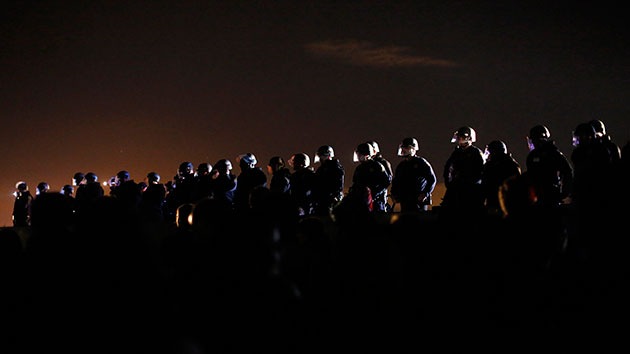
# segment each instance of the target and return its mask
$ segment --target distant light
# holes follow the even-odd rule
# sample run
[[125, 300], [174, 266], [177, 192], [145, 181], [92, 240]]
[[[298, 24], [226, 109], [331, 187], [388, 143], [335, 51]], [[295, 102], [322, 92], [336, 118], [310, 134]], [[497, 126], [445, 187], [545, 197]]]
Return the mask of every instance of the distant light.
[[103, 186], [107, 186], [109, 184], [107, 183], [109, 182], [106, 181], [102, 182], [102, 184]]

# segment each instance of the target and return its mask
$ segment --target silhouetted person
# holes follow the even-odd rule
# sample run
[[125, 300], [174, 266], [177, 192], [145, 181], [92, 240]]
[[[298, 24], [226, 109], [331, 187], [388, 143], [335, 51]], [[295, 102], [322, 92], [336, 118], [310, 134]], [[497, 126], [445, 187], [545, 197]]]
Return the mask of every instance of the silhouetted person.
[[267, 167], [267, 171], [271, 178], [269, 184], [269, 188], [272, 193], [281, 194], [289, 194], [290, 188], [290, 178], [291, 172], [286, 166], [285, 160], [279, 156], [273, 156], [269, 161]]
[[301, 216], [312, 215], [314, 205], [313, 194], [316, 182], [314, 169], [311, 165], [309, 156], [305, 153], [296, 153], [289, 159], [288, 164], [292, 167], [293, 171], [290, 177], [290, 194], [291, 198], [297, 205]]
[[[373, 147], [374, 151], [374, 155], [372, 156], [372, 160], [376, 161], [382, 164], [391, 181], [393, 179], [394, 171], [391, 162], [385, 158], [380, 150], [380, 147], [377, 141], [373, 140], [366, 142]], [[392, 205], [387, 201], [386, 208], [387, 211], [392, 211]], [[388, 200], [389, 196], [387, 190], [385, 191], [385, 199]]]
[[369, 199], [371, 199], [371, 211], [376, 212], [387, 212], [387, 202], [386, 197], [387, 189], [391, 182], [390, 178], [382, 164], [371, 159], [375, 154], [373, 146], [367, 143], [361, 143], [356, 147], [353, 158], [354, 162], [358, 163], [355, 168], [352, 179], [351, 191], [348, 193], [357, 192], [363, 194], [366, 190], [369, 191]]
[[237, 161], [241, 171], [237, 178], [237, 186], [234, 197], [234, 202], [236, 210], [240, 212], [248, 211], [251, 207], [250, 200], [252, 190], [260, 186], [267, 187], [267, 176], [261, 168], [257, 166], [258, 161], [253, 153], [247, 153], [238, 156]]
[[213, 183], [212, 189], [213, 193], [213, 199], [218, 201], [223, 207], [230, 210], [234, 208], [234, 196], [237, 186], [237, 176], [232, 171], [233, 169], [231, 161], [227, 159], [221, 159], [214, 164], [212, 173]]
[[437, 182], [437, 179], [431, 164], [423, 157], [417, 155], [419, 148], [417, 139], [410, 137], [402, 140], [398, 150], [398, 156], [403, 157], [402, 161], [396, 167], [391, 187], [391, 194], [395, 202], [400, 203], [400, 212], [405, 213], [412, 212], [427, 211], [432, 204], [432, 194]]
[[486, 208], [490, 214], [501, 214], [501, 209], [499, 199], [499, 189], [507, 178], [522, 174], [520, 165], [512, 156], [508, 151], [507, 146], [502, 140], [494, 140], [487, 144], [485, 150], [486, 159], [483, 170], [482, 181], [484, 192], [485, 204]]
[[14, 193], [15, 198], [14, 203], [12, 217], [13, 221], [13, 225], [17, 227], [26, 227], [30, 225], [31, 207], [32, 202], [34, 198], [33, 197], [28, 189], [28, 186], [26, 182], [21, 181], [16, 184], [16, 190]]
[[204, 198], [208, 198], [212, 197], [212, 177], [211, 173], [212, 169], [212, 164], [205, 162], [198, 165], [195, 177], [196, 179], [196, 193], [195, 200], [200, 200]]
[[551, 136], [551, 134], [547, 127], [543, 125], [536, 125], [530, 129], [528, 137], [528, 146], [530, 150], [526, 159], [526, 168], [531, 180], [537, 196], [537, 203], [549, 207], [556, 207], [562, 204], [564, 199], [570, 196], [573, 182], [573, 169], [566, 156], [559, 150]]
[[161, 184], [161, 176], [156, 172], [149, 172], [147, 175], [147, 186], [142, 193], [141, 200], [139, 206], [142, 218], [146, 221], [159, 223], [165, 220], [166, 196], [166, 188], [162, 182]]
[[455, 131], [451, 140], [456, 146], [446, 162], [443, 174], [446, 190], [441, 205], [443, 210], [448, 213], [460, 213], [476, 214], [481, 213], [484, 209], [484, 197], [482, 184], [482, 177], [484, 161], [483, 152], [478, 147], [473, 144], [476, 142], [476, 133], [474, 129], [468, 126], [464, 126]]
[[316, 178], [314, 192], [314, 214], [328, 217], [331, 213], [333, 208], [342, 200], [344, 191], [345, 171], [339, 159], [335, 157], [334, 148], [329, 145], [323, 145], [318, 148], [314, 159], [314, 163], [319, 165], [315, 172]]
[[37, 184], [36, 197], [42, 194], [47, 193], [50, 189], [50, 187], [48, 183], [46, 182], [41, 182]]

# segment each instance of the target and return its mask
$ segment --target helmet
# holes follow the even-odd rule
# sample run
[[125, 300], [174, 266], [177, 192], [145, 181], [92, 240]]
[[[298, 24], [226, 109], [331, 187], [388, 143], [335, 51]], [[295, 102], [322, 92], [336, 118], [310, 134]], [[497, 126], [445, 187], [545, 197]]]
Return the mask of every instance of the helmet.
[[161, 177], [160, 176], [158, 173], [154, 172], [149, 172], [147, 175], [147, 179], [149, 182], [150, 183], [157, 183], [159, 182]]
[[250, 168], [254, 168], [257, 163], [257, 160], [254, 154], [250, 153], [246, 153], [246, 154], [239, 155], [236, 159], [239, 164], [240, 167], [245, 169]]
[[596, 135], [601, 136], [602, 136], [606, 135], [606, 131], [605, 124], [600, 120], [592, 120], [588, 123], [595, 129]]
[[77, 185], [81, 183], [84, 179], [85, 177], [83, 173], [81, 172], [76, 172], [73, 176], [73, 184]]
[[60, 192], [61, 192], [61, 194], [69, 196], [74, 192], [74, 187], [71, 185], [67, 184], [63, 186]]
[[212, 169], [212, 167], [210, 163], [204, 162], [205, 163], [200, 163], [197, 168], [197, 170], [198, 174], [202, 174], [209, 173]]
[[221, 159], [214, 165], [214, 169], [220, 172], [225, 173], [232, 170], [232, 164], [230, 160], [226, 159]]
[[503, 141], [499, 140], [494, 140], [487, 144], [486, 149], [486, 151], [490, 154], [507, 154], [507, 147], [506, 145]]
[[190, 175], [194, 173], [194, 168], [192, 163], [188, 161], [187, 161], [180, 163], [178, 170], [178, 175], [183, 176]]
[[533, 141], [545, 141], [550, 140], [551, 136], [550, 132], [546, 126], [542, 125], [537, 125], [533, 127], [532, 127], [529, 132], [528, 138]]
[[362, 160], [360, 156], [366, 157], [370, 157], [374, 155], [375, 153], [374, 147], [368, 143], [362, 143], [357, 146], [357, 147], [354, 152], [353, 162], [358, 162]]
[[270, 166], [275, 170], [281, 168], [285, 166], [285, 162], [283, 158], [279, 156], [273, 156], [269, 161], [268, 165]]
[[596, 131], [594, 127], [589, 123], [580, 123], [575, 129], [573, 133], [573, 145], [576, 146], [580, 145], [580, 144], [596, 138]]
[[88, 172], [85, 176], [86, 181], [89, 182], [95, 182], [99, 179], [98, 178], [96, 174], [92, 172]]
[[130, 177], [130, 176], [129, 172], [125, 170], [120, 170], [116, 175], [116, 176], [120, 182], [125, 181], [129, 179]]
[[462, 126], [464, 127], [461, 127], [455, 131], [451, 140], [451, 144], [457, 142], [458, 138], [465, 138], [473, 143], [476, 142], [476, 134], [475, 130], [471, 127], [467, 126]]
[[324, 145], [319, 147], [314, 158], [314, 163], [317, 163], [329, 157], [331, 158], [334, 157], [334, 151], [332, 146], [328, 145]]
[[399, 146], [397, 155], [400, 156], [406, 156], [409, 154], [405, 154], [403, 151], [404, 148], [412, 148], [416, 150], [420, 149], [419, 148], [418, 140], [412, 137], [408, 137], [403, 139]]
[[380, 148], [377, 142], [378, 141], [373, 140], [366, 142], [369, 144], [374, 148], [376, 154], [380, 152]]
[[15, 188], [21, 191], [25, 191], [29, 189], [28, 188], [27, 183], [23, 181], [19, 181], [18, 183], [17, 181]]
[[306, 167], [310, 166], [310, 159], [308, 155], [304, 153], [298, 153], [296, 154], [295, 154], [289, 159], [288, 164], [294, 168], [302, 167]]
[[50, 188], [48, 184], [49, 183], [44, 182], [40, 182], [37, 186], [37, 194], [43, 193], [47, 192]]

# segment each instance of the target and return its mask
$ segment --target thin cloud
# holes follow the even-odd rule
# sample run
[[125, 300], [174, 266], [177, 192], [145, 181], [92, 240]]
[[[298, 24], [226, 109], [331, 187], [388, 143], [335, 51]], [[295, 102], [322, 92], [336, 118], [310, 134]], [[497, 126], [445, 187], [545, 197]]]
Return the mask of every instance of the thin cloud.
[[344, 41], [325, 41], [310, 43], [305, 46], [306, 50], [311, 53], [316, 55], [333, 59], [348, 63], [353, 65], [379, 67], [406, 67], [421, 66], [444, 67], [452, 67], [457, 65], [454, 61], [433, 58], [425, 56], [418, 56], [410, 53], [410, 48], [398, 46], [379, 46], [367, 41], [346, 40]]

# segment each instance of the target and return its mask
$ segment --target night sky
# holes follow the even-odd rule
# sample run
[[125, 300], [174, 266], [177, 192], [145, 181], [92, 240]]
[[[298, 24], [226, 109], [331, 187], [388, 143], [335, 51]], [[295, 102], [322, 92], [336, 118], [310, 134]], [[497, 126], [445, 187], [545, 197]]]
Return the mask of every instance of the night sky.
[[477, 131], [477, 145], [482, 148], [491, 140], [502, 139], [523, 168], [527, 151], [525, 138], [532, 125], [546, 124], [563, 152], [570, 156], [572, 131], [578, 123], [601, 118], [619, 146], [630, 140], [630, 63], [629, 26], [622, 8], [600, 1], [587, 5], [570, 2], [452, 1], [149, 1], [10, 1], [0, 9], [0, 145], [2, 150], [0, 166], [0, 225], [10, 226], [15, 182], [25, 180], [34, 194], [37, 183], [44, 180], [57, 192], [77, 171], [97, 173], [101, 183], [125, 168], [137, 182], [143, 180], [149, 171], [159, 172], [164, 183], [173, 177], [181, 161], [211, 162], [249, 152], [255, 153], [262, 168], [274, 154], [289, 158], [293, 153], [306, 152], [312, 158], [319, 145], [331, 144], [347, 170], [346, 188], [351, 184], [353, 148], [367, 140], [377, 139], [385, 156], [397, 166], [396, 148], [403, 138], [414, 135], [420, 142], [420, 154], [428, 159], [442, 183], [443, 165], [453, 149], [450, 137], [459, 126], [470, 125]]

